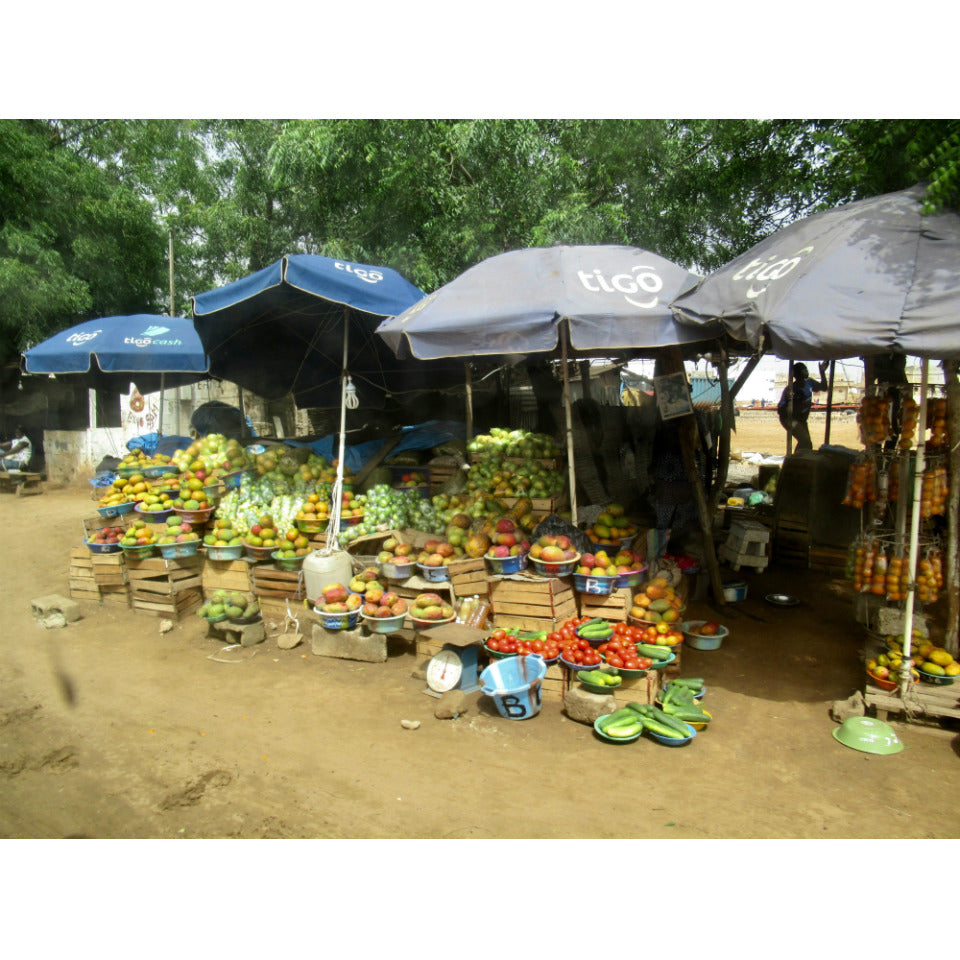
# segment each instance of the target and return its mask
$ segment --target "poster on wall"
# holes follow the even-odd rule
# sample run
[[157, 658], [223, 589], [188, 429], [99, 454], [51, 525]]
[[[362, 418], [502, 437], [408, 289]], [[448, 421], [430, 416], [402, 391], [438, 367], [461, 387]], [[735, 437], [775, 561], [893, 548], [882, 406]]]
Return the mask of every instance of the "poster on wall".
[[666, 375], [654, 377], [654, 385], [657, 404], [662, 419], [667, 420], [676, 418], [693, 413], [692, 400], [684, 372], [678, 372]]
[[142, 395], [133, 383], [132, 388], [130, 394], [120, 394], [121, 416], [121, 424], [124, 443], [136, 437], [158, 432], [160, 404], [160, 393]]

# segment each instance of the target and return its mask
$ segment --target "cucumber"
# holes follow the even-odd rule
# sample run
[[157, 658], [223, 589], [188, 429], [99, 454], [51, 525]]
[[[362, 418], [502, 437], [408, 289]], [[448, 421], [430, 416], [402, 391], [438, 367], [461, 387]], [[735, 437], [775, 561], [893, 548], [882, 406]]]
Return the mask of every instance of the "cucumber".
[[636, 714], [632, 711], [626, 708], [622, 708], [608, 715], [598, 727], [604, 733], [611, 725], [616, 726], [619, 721], [628, 720], [636, 721]]
[[674, 728], [664, 726], [651, 718], [643, 718], [643, 726], [648, 730], [661, 736], [674, 739], [683, 739], [689, 736], [689, 732], [685, 730], [683, 734], [679, 734]]
[[616, 738], [629, 738], [641, 733], [644, 728], [643, 723], [638, 720], [631, 724], [609, 727], [603, 730], [604, 734], [609, 737]]
[[648, 658], [657, 661], [668, 660], [672, 656], [672, 652], [668, 647], [659, 645], [641, 643], [636, 645], [639, 653]]
[[636, 702], [630, 702], [626, 707], [636, 714], [642, 717], [650, 715], [651, 705], [647, 704], [643, 704]]
[[654, 707], [651, 715], [652, 719], [664, 726], [674, 730], [676, 735], [683, 737], [689, 736], [689, 731], [684, 722]]
[[689, 723], [708, 723], [710, 719], [704, 712], [697, 713], [689, 711], [687, 711], [680, 713], [674, 713], [673, 716], [677, 719]]
[[686, 687], [699, 692], [704, 686], [704, 682], [702, 678], [677, 678], [670, 682], [679, 687]]

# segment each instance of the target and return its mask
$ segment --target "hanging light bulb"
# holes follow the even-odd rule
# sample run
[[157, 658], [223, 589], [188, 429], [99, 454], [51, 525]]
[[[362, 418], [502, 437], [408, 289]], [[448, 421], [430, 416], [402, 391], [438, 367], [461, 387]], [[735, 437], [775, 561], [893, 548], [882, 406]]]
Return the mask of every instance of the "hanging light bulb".
[[345, 405], [348, 409], [357, 409], [359, 405], [359, 400], [355, 388], [349, 375], [347, 375], [346, 380], [344, 401]]

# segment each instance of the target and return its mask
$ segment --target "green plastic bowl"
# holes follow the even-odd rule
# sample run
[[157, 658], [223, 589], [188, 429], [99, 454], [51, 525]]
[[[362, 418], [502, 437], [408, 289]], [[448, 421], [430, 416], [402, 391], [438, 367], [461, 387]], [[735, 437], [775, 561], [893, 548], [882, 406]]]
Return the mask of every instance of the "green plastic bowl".
[[839, 743], [862, 752], [878, 755], [887, 755], [899, 753], [905, 747], [890, 725], [881, 720], [867, 717], [850, 717], [831, 731], [833, 736]]

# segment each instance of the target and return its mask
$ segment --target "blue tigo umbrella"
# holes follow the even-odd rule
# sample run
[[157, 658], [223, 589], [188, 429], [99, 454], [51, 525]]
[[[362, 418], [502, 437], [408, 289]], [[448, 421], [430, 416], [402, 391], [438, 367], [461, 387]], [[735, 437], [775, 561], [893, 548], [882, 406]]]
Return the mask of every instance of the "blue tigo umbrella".
[[385, 393], [400, 394], [462, 382], [462, 367], [445, 364], [445, 371], [399, 361], [375, 332], [382, 319], [400, 313], [423, 298], [423, 292], [392, 269], [309, 254], [289, 255], [256, 273], [192, 298], [196, 327], [211, 358], [211, 374], [231, 381], [267, 400], [277, 400], [292, 394], [298, 406], [335, 408], [341, 405], [341, 385], [347, 373], [361, 406], [382, 406]]
[[60, 332], [26, 351], [22, 358], [22, 370], [29, 374], [62, 374], [80, 377], [91, 387], [124, 390], [132, 380], [142, 392], [153, 392], [164, 387], [194, 383], [208, 376], [209, 363], [201, 341], [192, 321], [188, 318], [142, 314], [126, 316], [116, 316], [87, 321]]

